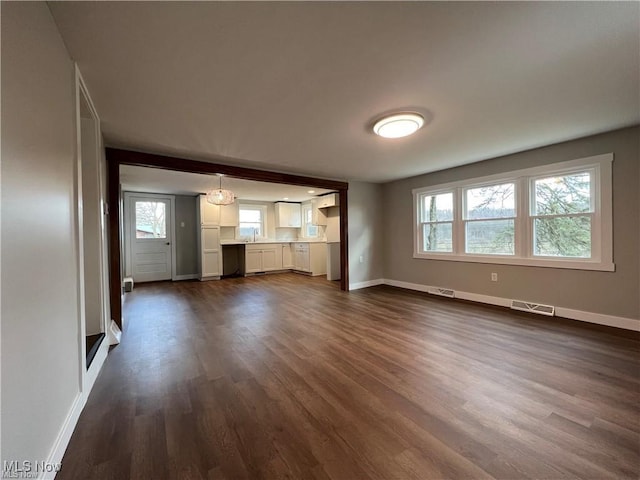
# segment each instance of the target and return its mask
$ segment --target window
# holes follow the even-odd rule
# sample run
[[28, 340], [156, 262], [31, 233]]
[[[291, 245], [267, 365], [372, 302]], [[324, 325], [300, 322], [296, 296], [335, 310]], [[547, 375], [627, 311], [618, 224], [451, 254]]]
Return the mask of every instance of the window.
[[421, 208], [421, 240], [422, 250], [426, 252], [453, 252], [452, 234], [453, 218], [453, 192], [446, 192], [437, 194], [423, 195], [420, 200]]
[[473, 254], [490, 254], [515, 255], [515, 219], [516, 215], [515, 202], [515, 183], [506, 183], [465, 189], [465, 252]]
[[318, 226], [312, 224], [312, 204], [302, 204], [302, 236], [306, 238], [316, 238], [318, 235]]
[[566, 175], [554, 176], [532, 180], [532, 208], [531, 217], [533, 224], [533, 253], [537, 256], [591, 258], [592, 217], [594, 213], [591, 188], [592, 183], [590, 170]]
[[260, 238], [266, 238], [266, 206], [261, 205], [239, 204], [239, 220], [238, 237], [245, 239], [252, 240]]
[[613, 271], [612, 240], [612, 206], [611, 173], [613, 153], [476, 179], [414, 190], [415, 227], [414, 257], [458, 261], [528, 265], [562, 268]]
[[166, 238], [166, 225], [165, 216], [166, 202], [135, 201], [135, 208], [136, 238]]

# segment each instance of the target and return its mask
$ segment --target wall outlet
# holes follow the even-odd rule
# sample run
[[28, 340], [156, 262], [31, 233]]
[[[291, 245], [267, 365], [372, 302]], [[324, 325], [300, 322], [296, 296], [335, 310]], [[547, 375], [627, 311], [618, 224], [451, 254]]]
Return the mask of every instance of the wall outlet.
[[498, 274], [496, 273], [491, 273], [491, 281], [496, 282], [498, 281]]
[[362, 263], [360, 264], [364, 263], [364, 256], [362, 255], [360, 255], [359, 259], [359, 263]]

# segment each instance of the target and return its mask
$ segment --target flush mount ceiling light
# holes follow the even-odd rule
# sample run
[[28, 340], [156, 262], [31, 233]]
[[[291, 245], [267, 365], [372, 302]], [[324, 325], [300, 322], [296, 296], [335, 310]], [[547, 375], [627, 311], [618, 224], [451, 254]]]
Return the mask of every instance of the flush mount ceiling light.
[[401, 138], [413, 134], [424, 125], [424, 117], [418, 113], [410, 112], [403, 112], [389, 115], [376, 122], [373, 128], [374, 133], [385, 138]]
[[229, 205], [234, 203], [235, 197], [232, 191], [222, 189], [222, 174], [219, 174], [220, 183], [218, 189], [213, 189], [206, 194], [207, 202], [216, 205]]

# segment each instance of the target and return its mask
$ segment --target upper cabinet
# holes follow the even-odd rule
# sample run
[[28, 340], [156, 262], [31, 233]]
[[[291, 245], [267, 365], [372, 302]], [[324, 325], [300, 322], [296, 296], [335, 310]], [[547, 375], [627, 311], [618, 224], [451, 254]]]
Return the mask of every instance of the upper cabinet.
[[299, 228], [302, 226], [301, 205], [297, 203], [275, 202], [275, 223], [277, 228]]
[[238, 201], [235, 201], [233, 204], [220, 207], [220, 227], [239, 227], [239, 212]]
[[319, 206], [320, 204], [320, 198], [316, 198], [312, 200], [312, 206], [311, 210], [312, 214], [311, 223], [312, 225], [321, 226], [327, 226], [327, 210], [323, 209]]
[[339, 197], [337, 193], [333, 193], [318, 197], [314, 200], [316, 208], [327, 208], [332, 207], [339, 206]]
[[199, 200], [200, 201], [198, 210], [199, 216], [199, 224], [202, 226], [220, 226], [220, 206], [211, 204], [212, 203], [207, 202], [206, 195], [200, 195]]

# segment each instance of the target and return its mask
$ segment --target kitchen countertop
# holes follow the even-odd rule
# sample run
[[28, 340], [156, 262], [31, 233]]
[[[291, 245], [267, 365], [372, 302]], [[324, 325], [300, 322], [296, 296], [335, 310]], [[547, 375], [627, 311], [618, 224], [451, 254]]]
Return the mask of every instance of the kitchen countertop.
[[238, 240], [221, 240], [220, 243], [222, 245], [240, 245], [263, 244], [271, 244], [294, 243], [326, 243], [326, 240], [262, 240], [254, 242], [249, 242]]

